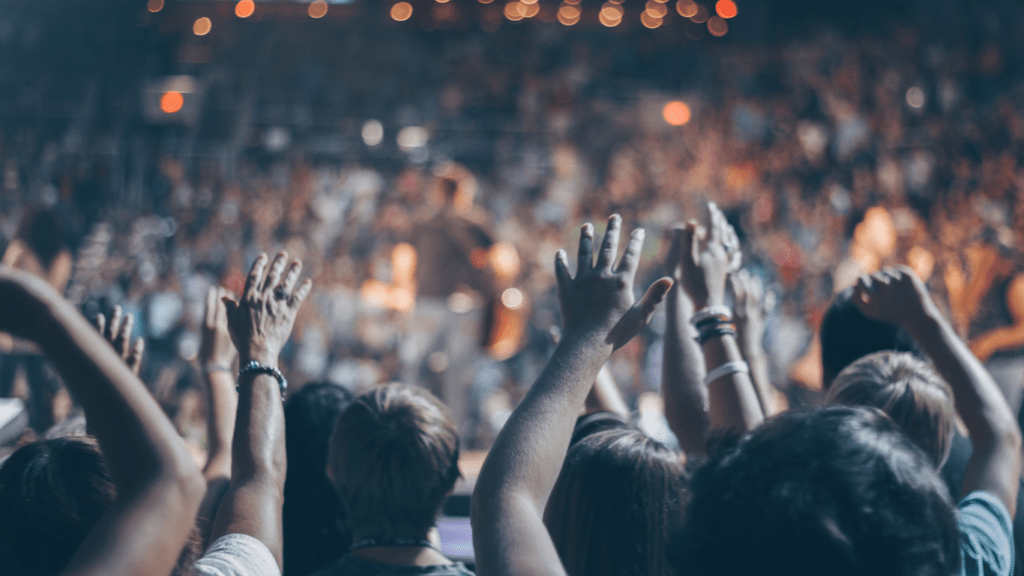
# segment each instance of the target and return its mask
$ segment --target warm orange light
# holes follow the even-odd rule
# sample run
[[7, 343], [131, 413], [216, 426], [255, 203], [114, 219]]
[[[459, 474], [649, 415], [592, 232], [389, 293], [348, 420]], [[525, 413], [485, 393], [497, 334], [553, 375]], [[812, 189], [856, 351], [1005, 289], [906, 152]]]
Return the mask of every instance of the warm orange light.
[[692, 0], [679, 0], [676, 6], [677, 13], [686, 18], [690, 18], [696, 15], [698, 11], [697, 4]]
[[575, 6], [569, 5], [564, 5], [558, 10], [557, 18], [560, 23], [567, 26], [571, 26], [577, 24], [581, 17], [581, 10]]
[[738, 13], [737, 6], [733, 0], [719, 0], [715, 6], [716, 11], [719, 16], [726, 19], [734, 18]]
[[564, 0], [564, 4], [569, 5], [577, 5], [582, 1], [580, 0]]
[[407, 2], [399, 2], [392, 6], [390, 13], [391, 17], [396, 21], [405, 21], [411, 18], [414, 10], [411, 4]]
[[450, 1], [451, 0], [434, 0], [438, 3], [446, 3]]
[[184, 103], [184, 99], [182, 94], [175, 91], [163, 93], [160, 100], [160, 107], [163, 112], [169, 114], [175, 113], [181, 110]]
[[603, 8], [599, 13], [599, 20], [601, 24], [607, 27], [614, 27], [619, 25], [622, 21], [622, 17], [619, 12], [609, 8]]
[[538, 0], [519, 0], [522, 4], [527, 5], [533, 5], [537, 4]]
[[238, 18], [247, 18], [253, 15], [255, 10], [255, 2], [252, 0], [239, 0], [235, 7], [235, 13]]
[[208, 34], [212, 29], [212, 22], [210, 18], [206, 17], [201, 17], [194, 22], [193, 29], [194, 34], [198, 36], [204, 36]]
[[325, 0], [316, 0], [310, 4], [307, 11], [310, 17], [316, 19], [323, 18], [327, 14], [329, 6]]
[[728, 31], [728, 24], [725, 19], [717, 16], [709, 18], [707, 25], [710, 34], [716, 37], [723, 37]]
[[164, 0], [148, 0], [147, 4], [147, 8], [150, 12], [154, 13], [159, 12], [164, 8]]
[[645, 10], [652, 18], [661, 19], [667, 15], [668, 11], [667, 7], [663, 4], [659, 3], [654, 0], [648, 0], [645, 6]]
[[621, 19], [624, 14], [624, 9], [620, 5], [610, 2], [606, 2], [602, 7], [600, 13], [604, 14], [606, 18], [617, 19]]
[[663, 109], [663, 119], [669, 124], [675, 126], [682, 126], [689, 122], [691, 118], [691, 111], [688, 105], [681, 101], [673, 101], [666, 104]]
[[645, 10], [640, 16], [641, 23], [647, 28], [652, 29], [660, 27], [663, 23], [662, 19], [652, 16], [651, 13]]
[[477, 0], [482, 4], [489, 4], [493, 2], [495, 0]]
[[535, 3], [531, 4], [523, 2], [521, 2], [522, 7], [521, 9], [523, 17], [530, 18], [537, 16], [540, 12], [540, 8], [539, 4]]
[[523, 19], [524, 15], [523, 13], [525, 6], [519, 2], [514, 0], [505, 5], [504, 12], [505, 16], [511, 21], [518, 21]]

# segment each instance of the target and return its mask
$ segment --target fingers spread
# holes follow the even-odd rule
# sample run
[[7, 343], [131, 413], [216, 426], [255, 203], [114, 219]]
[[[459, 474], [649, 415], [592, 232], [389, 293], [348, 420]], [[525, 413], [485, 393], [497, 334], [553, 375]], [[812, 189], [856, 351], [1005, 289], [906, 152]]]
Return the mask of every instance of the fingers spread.
[[97, 329], [101, 335], [105, 335], [106, 317], [102, 314], [97, 314], [93, 321], [94, 325]]
[[265, 253], [261, 253], [253, 264], [248, 276], [246, 282], [243, 294], [243, 299], [254, 299], [261, 286], [261, 282], [267, 262], [268, 257]]
[[141, 361], [145, 347], [145, 342], [143, 338], [138, 338], [135, 342], [127, 359], [127, 363], [137, 375], [141, 365]]
[[595, 268], [601, 271], [610, 271], [617, 254], [621, 228], [621, 217], [615, 213], [609, 220], [607, 229], [603, 239]]
[[264, 292], [276, 289], [280, 281], [285, 268], [288, 263], [288, 255], [286, 251], [279, 252], [271, 265], [269, 272], [261, 289]]
[[123, 358], [128, 355], [130, 339], [134, 325], [134, 318], [132, 314], [126, 314], [115, 341], [115, 346]]
[[638, 267], [641, 253], [645, 237], [645, 233], [644, 229], [640, 228], [633, 231], [624, 253], [619, 264], [618, 271], [626, 274], [631, 278], [634, 276]]
[[657, 307], [664, 299], [666, 295], [673, 286], [673, 281], [671, 278], [663, 277], [651, 285], [638, 304], [646, 323], [654, 313]]
[[578, 260], [577, 277], [592, 268], [593, 264], [593, 238], [594, 230], [592, 224], [586, 222], [581, 229], [580, 240], [578, 255]]
[[119, 332], [122, 318], [122, 308], [119, 306], [115, 306], [111, 314], [104, 337], [110, 342], [113, 342], [113, 340]]

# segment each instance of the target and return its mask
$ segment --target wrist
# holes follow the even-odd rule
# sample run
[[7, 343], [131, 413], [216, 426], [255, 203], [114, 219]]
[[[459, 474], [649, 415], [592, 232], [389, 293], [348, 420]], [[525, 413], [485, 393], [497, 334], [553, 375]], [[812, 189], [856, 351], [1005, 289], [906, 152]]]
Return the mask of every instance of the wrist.
[[265, 348], [249, 350], [239, 354], [240, 365], [244, 366], [249, 363], [254, 361], [265, 366], [278, 367], [278, 354]]

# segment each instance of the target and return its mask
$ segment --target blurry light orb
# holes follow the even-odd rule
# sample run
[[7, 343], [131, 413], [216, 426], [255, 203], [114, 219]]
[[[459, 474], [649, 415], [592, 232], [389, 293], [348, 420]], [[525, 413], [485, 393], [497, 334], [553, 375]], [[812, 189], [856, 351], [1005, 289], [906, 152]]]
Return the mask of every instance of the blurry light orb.
[[529, 18], [535, 17], [539, 14], [540, 10], [540, 5], [536, 3], [531, 4], [523, 3], [521, 1], [521, 10], [524, 17]]
[[519, 309], [523, 305], [525, 298], [521, 290], [514, 288], [509, 288], [502, 292], [501, 298], [502, 304], [507, 308], [514, 310]]
[[410, 151], [419, 148], [421, 148], [427, 144], [429, 137], [427, 130], [425, 128], [417, 126], [408, 126], [401, 129], [398, 134], [396, 140], [399, 147], [404, 151]]
[[709, 31], [713, 36], [722, 37], [728, 32], [728, 23], [723, 18], [716, 16], [709, 18], [707, 25]]
[[562, 25], [571, 26], [577, 24], [581, 17], [581, 10], [577, 7], [573, 5], [564, 5], [559, 8], [557, 15], [557, 19]]
[[604, 4], [601, 9], [600, 14], [604, 14], [608, 18], [616, 19], [617, 18], [621, 19], [624, 14], [624, 9], [618, 4], [609, 1]]
[[434, 0], [438, 3], [446, 3], [450, 1], [451, 0]]
[[706, 7], [702, 5], [698, 4], [696, 6], [696, 14], [691, 17], [691, 19], [694, 23], [701, 24], [705, 23], [709, 17], [709, 13]]
[[538, 0], [519, 0], [522, 4], [527, 5], [533, 5], [537, 4]]
[[716, 11], [719, 16], [726, 19], [734, 18], [738, 13], [737, 6], [733, 0], [719, 0], [715, 6]]
[[654, 0], [648, 0], [645, 6], [645, 10], [652, 18], [661, 19], [667, 15], [669, 9], [664, 5], [659, 3]]
[[384, 130], [380, 121], [372, 119], [365, 122], [362, 128], [361, 137], [366, 145], [372, 147], [378, 146], [383, 140], [384, 134]]
[[456, 292], [449, 296], [447, 303], [449, 310], [456, 313], [466, 313], [473, 309], [474, 305], [474, 301], [472, 296], [464, 292]]
[[[610, 0], [608, 1], [612, 4], [621, 4], [625, 1], [623, 0]], [[572, 2], [574, 3], [578, 3], [578, 1], [576, 2]]]
[[602, 9], [599, 14], [599, 20], [601, 24], [607, 27], [614, 27], [619, 25], [622, 21], [622, 16], [617, 12], [606, 9]]
[[914, 108], [920, 108], [924, 106], [925, 102], [925, 96], [921, 88], [914, 86], [907, 90], [906, 99], [908, 105]]
[[666, 104], [663, 109], [663, 119], [669, 124], [675, 126], [682, 126], [689, 122], [691, 118], [691, 111], [688, 105], [681, 101], [673, 101]]
[[482, 4], [489, 4], [493, 2], [495, 0], [477, 0]]
[[193, 27], [193, 33], [198, 36], [204, 36], [208, 34], [212, 29], [212, 22], [210, 18], [206, 17], [201, 17], [194, 22]]
[[690, 18], [694, 16], [698, 13], [698, 5], [692, 0], [678, 0], [676, 7], [677, 13], [684, 17]]
[[567, 5], [577, 5], [582, 1], [580, 0], [564, 0], [564, 4]]
[[398, 2], [391, 7], [390, 14], [395, 21], [405, 21], [411, 18], [414, 10], [411, 4], [407, 2]]
[[164, 0], [148, 0], [147, 7], [148, 11], [153, 13], [160, 12], [164, 7]]
[[655, 29], [662, 25], [662, 19], [652, 16], [651, 13], [645, 10], [640, 16], [641, 23], [646, 27], [650, 29]]
[[523, 19], [524, 15], [523, 13], [526, 6], [515, 0], [505, 5], [504, 12], [506, 18], [512, 21], [518, 21]]
[[184, 99], [181, 93], [174, 91], [163, 93], [160, 100], [160, 108], [164, 113], [171, 114], [175, 113], [181, 110], [184, 103]]
[[255, 10], [255, 4], [253, 0], [239, 0], [235, 7], [235, 15], [240, 18], [247, 18], [253, 15]]
[[309, 16], [315, 19], [323, 18], [327, 14], [329, 6], [325, 0], [316, 0], [310, 4], [307, 11]]

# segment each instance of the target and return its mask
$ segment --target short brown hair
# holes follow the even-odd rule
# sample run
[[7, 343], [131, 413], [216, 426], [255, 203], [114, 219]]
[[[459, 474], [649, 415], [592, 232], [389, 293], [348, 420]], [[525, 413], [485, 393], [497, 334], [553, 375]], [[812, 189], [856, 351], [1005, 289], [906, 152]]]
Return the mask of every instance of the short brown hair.
[[872, 406], [882, 410], [931, 458], [937, 468], [942, 466], [948, 456], [954, 430], [954, 404], [952, 390], [929, 364], [907, 353], [881, 352], [864, 356], [839, 373], [828, 392], [827, 403], [833, 405]]
[[329, 471], [353, 536], [383, 540], [404, 537], [422, 537], [434, 526], [438, 513], [460, 474], [458, 469], [459, 439], [454, 423], [443, 404], [423, 389], [397, 384], [392, 384], [373, 389], [356, 398], [339, 416], [331, 438], [328, 462]]

